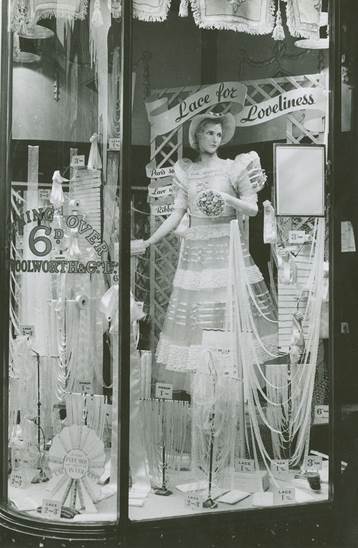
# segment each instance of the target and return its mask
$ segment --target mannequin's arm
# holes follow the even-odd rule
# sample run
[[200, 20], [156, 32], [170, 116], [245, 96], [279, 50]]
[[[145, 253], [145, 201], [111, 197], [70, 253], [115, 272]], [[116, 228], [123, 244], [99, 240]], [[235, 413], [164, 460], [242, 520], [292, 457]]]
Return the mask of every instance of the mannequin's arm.
[[244, 214], [250, 216], [254, 216], [257, 214], [258, 210], [257, 204], [249, 201], [232, 196], [227, 193], [221, 192], [221, 194], [225, 201], [227, 205], [228, 205], [239, 211]]
[[181, 209], [175, 209], [171, 214], [158, 228], [148, 239], [144, 241], [145, 248], [158, 242], [167, 235], [171, 232], [177, 228], [186, 211], [186, 209], [179, 208]]

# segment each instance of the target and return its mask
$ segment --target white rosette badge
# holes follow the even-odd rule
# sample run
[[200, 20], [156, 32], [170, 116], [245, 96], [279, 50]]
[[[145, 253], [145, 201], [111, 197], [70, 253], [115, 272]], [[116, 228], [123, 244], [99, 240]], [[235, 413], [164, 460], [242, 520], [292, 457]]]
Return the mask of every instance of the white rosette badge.
[[62, 506], [68, 506], [74, 510], [91, 513], [96, 512], [95, 504], [99, 499], [101, 492], [97, 483], [104, 470], [105, 454], [104, 445], [93, 430], [86, 426], [72, 425], [63, 429], [53, 440], [49, 455], [49, 466], [53, 474], [49, 487], [52, 497], [61, 501]]
[[196, 201], [196, 205], [200, 212], [209, 217], [218, 217], [224, 213], [225, 202], [220, 192], [215, 191], [211, 190], [202, 190], [198, 195]]

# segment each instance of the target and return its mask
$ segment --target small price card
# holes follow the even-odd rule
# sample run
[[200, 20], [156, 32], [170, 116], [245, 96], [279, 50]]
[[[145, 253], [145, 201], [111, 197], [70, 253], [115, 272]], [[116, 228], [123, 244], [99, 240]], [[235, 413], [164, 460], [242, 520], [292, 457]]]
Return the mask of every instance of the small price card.
[[305, 231], [299, 230], [290, 230], [289, 233], [289, 244], [304, 244], [306, 240], [306, 236]]
[[255, 470], [255, 463], [254, 459], [244, 459], [238, 458], [240, 459], [237, 459], [235, 464], [236, 464], [235, 468], [237, 472], [254, 472]]
[[86, 380], [80, 380], [79, 383], [80, 392], [83, 394], [89, 394], [93, 393], [92, 387], [92, 383], [90, 381]]
[[295, 501], [295, 489], [291, 487], [281, 487], [274, 490], [274, 504], [281, 504], [294, 503]]
[[155, 397], [159, 399], [172, 399], [173, 393], [173, 388], [172, 384], [165, 383], [161, 383], [157, 382], [155, 388]]
[[276, 476], [279, 476], [280, 474], [285, 475], [288, 473], [289, 469], [289, 461], [285, 459], [275, 459], [271, 461], [271, 469], [272, 473]]
[[198, 492], [190, 492], [186, 494], [185, 501], [185, 505], [197, 509], [201, 508], [203, 503], [203, 497], [202, 493]]
[[23, 471], [18, 470], [13, 472], [12, 473], [10, 477], [10, 483], [11, 487], [18, 488], [24, 488], [28, 485], [27, 484]]
[[41, 514], [48, 517], [54, 518], [60, 518], [61, 516], [61, 502], [56, 500], [48, 499], [43, 499], [42, 503]]
[[81, 167], [85, 167], [85, 155], [73, 155], [71, 161], [71, 167], [76, 168]]
[[121, 139], [119, 138], [110, 138], [109, 141], [109, 150], [114, 151], [120, 151], [121, 147]]
[[313, 455], [308, 455], [306, 460], [305, 467], [307, 471], [314, 472], [320, 471], [322, 468], [322, 458], [321, 456]]
[[314, 411], [314, 424], [328, 424], [329, 420], [329, 406], [327, 405], [316, 405]]
[[21, 325], [20, 330], [21, 328], [21, 333], [24, 337], [25, 336], [33, 338], [35, 335], [35, 326], [33, 325]]

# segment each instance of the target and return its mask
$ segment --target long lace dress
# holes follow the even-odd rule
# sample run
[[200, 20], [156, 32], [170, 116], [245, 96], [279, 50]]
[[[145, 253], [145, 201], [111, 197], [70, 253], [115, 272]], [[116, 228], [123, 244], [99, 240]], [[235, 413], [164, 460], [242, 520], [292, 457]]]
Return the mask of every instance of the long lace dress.
[[[247, 154], [241, 154], [233, 160], [218, 159], [209, 169], [199, 164], [186, 159], [177, 162], [175, 166], [177, 192], [175, 202], [175, 208], [186, 208], [189, 214], [190, 226], [183, 235], [177, 268], [173, 283], [173, 288], [164, 324], [157, 347], [157, 362], [164, 365], [168, 370], [180, 372], [195, 371], [198, 367], [203, 350], [203, 331], [215, 329], [225, 330], [225, 312], [227, 300], [230, 223], [238, 215], [233, 208], [225, 205], [220, 215], [214, 217], [206, 215], [198, 205], [204, 191], [217, 190], [256, 204], [257, 194], [249, 174], [249, 166], [254, 162], [260, 166], [258, 156], [254, 151]], [[263, 347], [276, 350], [275, 343], [275, 321], [275, 312], [271, 298], [261, 273], [251, 257], [244, 242], [243, 251], [249, 280], [255, 296], [256, 306], [251, 306], [256, 322], [257, 329], [263, 342]], [[261, 352], [261, 363], [270, 357]]]

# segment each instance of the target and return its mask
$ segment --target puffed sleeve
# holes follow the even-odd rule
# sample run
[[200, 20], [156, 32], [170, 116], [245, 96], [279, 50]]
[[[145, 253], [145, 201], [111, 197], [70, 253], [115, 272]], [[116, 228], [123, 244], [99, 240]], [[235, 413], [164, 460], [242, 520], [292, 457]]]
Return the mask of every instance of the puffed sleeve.
[[187, 209], [188, 205], [188, 188], [189, 184], [188, 175], [188, 171], [191, 161], [187, 159], [183, 159], [178, 161], [174, 164], [175, 174], [173, 178], [174, 200], [174, 209]]
[[251, 152], [238, 155], [232, 163], [230, 177], [231, 183], [235, 191], [241, 198], [249, 201], [255, 203], [257, 202], [257, 194], [263, 187], [266, 180], [266, 176], [264, 171], [261, 167], [260, 159], [258, 155], [255, 151], [251, 151]]

